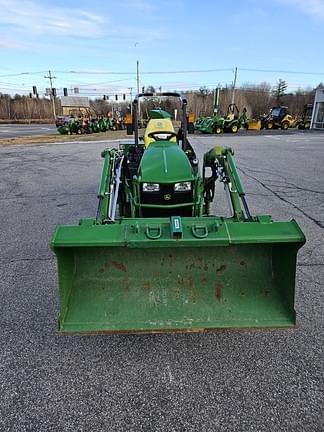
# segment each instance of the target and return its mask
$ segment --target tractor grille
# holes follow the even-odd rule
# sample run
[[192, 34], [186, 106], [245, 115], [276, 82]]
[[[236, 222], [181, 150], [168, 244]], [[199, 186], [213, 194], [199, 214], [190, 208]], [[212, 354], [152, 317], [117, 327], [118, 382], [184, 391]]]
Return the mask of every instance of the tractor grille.
[[[183, 192], [174, 192], [174, 184], [160, 184], [160, 190], [157, 192], [145, 192], [141, 191], [141, 204], [164, 205], [169, 205], [185, 203], [191, 203], [193, 200], [193, 194], [192, 190]], [[175, 215], [180, 216], [192, 216], [192, 207], [190, 204], [189, 206], [180, 208], [170, 209], [143, 208], [142, 211], [143, 217], [167, 217]]]

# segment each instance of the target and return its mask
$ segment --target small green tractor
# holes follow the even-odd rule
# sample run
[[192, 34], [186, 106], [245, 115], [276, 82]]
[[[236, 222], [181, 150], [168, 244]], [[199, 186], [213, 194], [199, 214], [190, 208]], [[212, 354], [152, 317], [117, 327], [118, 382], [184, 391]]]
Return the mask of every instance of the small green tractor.
[[[215, 147], [205, 153], [200, 168], [195, 150], [187, 139], [186, 99], [176, 93], [138, 94], [133, 103], [133, 141], [120, 143], [119, 148], [108, 148], [102, 152], [103, 166], [98, 192], [98, 208], [95, 216], [80, 220], [79, 225], [57, 225], [50, 245], [57, 257], [60, 300], [59, 333], [68, 334], [183, 331], [188, 332], [201, 332], [227, 328], [292, 328], [296, 322], [294, 306], [295, 276], [297, 252], [306, 239], [295, 221], [275, 222], [267, 215], [253, 215], [248, 206], [231, 148]], [[182, 108], [182, 126], [177, 132], [169, 118], [150, 118], [143, 139], [139, 139], [138, 122], [138, 107], [139, 97], [179, 97]], [[218, 202], [212, 207], [217, 183], [222, 186], [227, 197], [231, 213], [228, 217], [217, 215]]]
[[226, 116], [215, 115], [211, 117], [201, 117], [196, 120], [194, 129], [202, 133], [213, 134], [219, 134], [223, 132], [237, 133], [241, 127], [247, 127], [248, 122], [246, 109], [245, 108], [241, 114], [235, 104], [230, 104], [228, 107]]
[[223, 132], [224, 126], [224, 118], [220, 116], [216, 115], [215, 116], [209, 117], [200, 117], [195, 121], [194, 126], [195, 130], [196, 130], [202, 133], [211, 134], [219, 134]]
[[228, 107], [227, 114], [224, 120], [224, 123], [223, 128], [225, 132], [237, 133], [241, 127], [242, 127], [246, 128], [248, 119], [247, 118], [247, 112], [245, 108], [244, 108], [242, 113], [240, 114], [238, 107], [234, 104], [230, 104]]

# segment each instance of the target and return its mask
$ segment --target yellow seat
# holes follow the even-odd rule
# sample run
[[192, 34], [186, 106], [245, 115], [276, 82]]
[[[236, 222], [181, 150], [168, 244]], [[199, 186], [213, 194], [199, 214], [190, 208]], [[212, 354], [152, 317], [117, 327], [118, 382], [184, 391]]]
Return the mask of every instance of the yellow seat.
[[[153, 132], [168, 133], [172, 132], [175, 133], [172, 122], [170, 119], [150, 119], [146, 128], [144, 135], [144, 144], [146, 149], [151, 143], [155, 141], [154, 138], [148, 136]], [[172, 142], [176, 142], [176, 137], [174, 136], [169, 140]]]

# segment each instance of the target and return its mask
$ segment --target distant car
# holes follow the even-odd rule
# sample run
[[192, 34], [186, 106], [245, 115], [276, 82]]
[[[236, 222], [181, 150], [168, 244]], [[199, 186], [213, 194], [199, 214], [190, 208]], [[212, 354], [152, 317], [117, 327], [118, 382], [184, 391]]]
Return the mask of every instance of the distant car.
[[56, 122], [55, 120], [56, 126], [57, 127], [58, 127], [62, 126], [67, 123], [73, 119], [73, 117], [69, 116], [56, 116]]

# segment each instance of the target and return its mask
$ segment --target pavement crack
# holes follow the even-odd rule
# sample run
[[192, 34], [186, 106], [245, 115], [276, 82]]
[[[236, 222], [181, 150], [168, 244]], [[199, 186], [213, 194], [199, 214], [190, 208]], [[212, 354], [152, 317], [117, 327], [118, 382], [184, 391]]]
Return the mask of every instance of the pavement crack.
[[10, 263], [21, 262], [38, 261], [50, 261], [54, 260], [54, 256], [53, 258], [47, 257], [49, 258], [18, 258], [6, 260], [1, 261], [4, 263]]
[[0, 201], [14, 200], [14, 199], [18, 200], [27, 199], [32, 199], [37, 198], [35, 199], [54, 198], [60, 198], [72, 196], [83, 196], [94, 195], [94, 193], [92, 192], [77, 193], [73, 193], [67, 192], [68, 193], [51, 194], [47, 194], [43, 195], [39, 194], [29, 195], [19, 195], [7, 196], [3, 198], [0, 198]]
[[270, 187], [257, 178], [250, 174], [249, 174], [241, 168], [238, 168], [245, 176], [252, 179], [261, 185], [262, 187], [270, 192], [276, 197], [283, 202], [290, 205], [301, 213], [319, 227], [324, 229], [324, 223], [321, 222], [317, 220], [293, 203], [280, 195]]
[[[273, 183], [273, 186], [279, 187], [283, 187], [287, 189], [294, 189], [302, 191], [307, 192], [315, 193], [324, 195], [324, 191], [320, 190], [316, 190], [308, 188], [301, 187], [291, 182], [287, 181], [287, 179], [283, 176], [275, 172], [272, 172], [268, 170], [262, 170], [264, 171], [252, 169], [243, 166], [243, 168], [248, 170], [250, 172], [260, 173], [262, 174], [266, 173], [271, 174], [275, 177], [277, 178], [281, 178], [285, 184], [281, 184], [283, 185]], [[269, 178], [268, 181], [272, 181]], [[242, 172], [244, 171], [240, 168]]]

